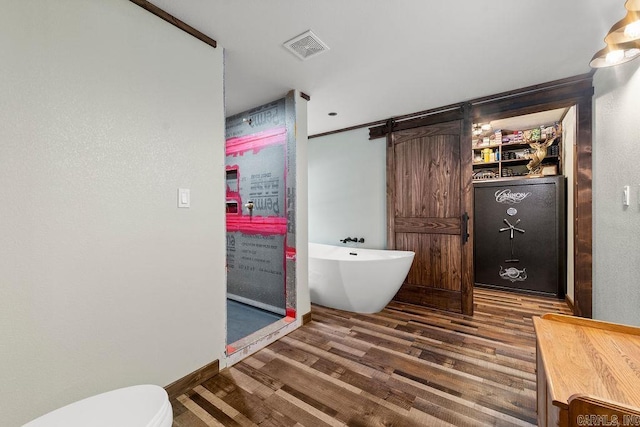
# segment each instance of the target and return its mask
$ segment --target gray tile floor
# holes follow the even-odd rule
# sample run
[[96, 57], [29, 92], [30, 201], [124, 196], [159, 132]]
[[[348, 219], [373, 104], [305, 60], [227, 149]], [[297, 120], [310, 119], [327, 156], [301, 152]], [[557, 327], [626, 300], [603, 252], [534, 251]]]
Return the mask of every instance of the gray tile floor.
[[267, 311], [228, 299], [227, 302], [227, 343], [229, 344], [249, 335], [254, 332], [284, 317], [284, 316]]

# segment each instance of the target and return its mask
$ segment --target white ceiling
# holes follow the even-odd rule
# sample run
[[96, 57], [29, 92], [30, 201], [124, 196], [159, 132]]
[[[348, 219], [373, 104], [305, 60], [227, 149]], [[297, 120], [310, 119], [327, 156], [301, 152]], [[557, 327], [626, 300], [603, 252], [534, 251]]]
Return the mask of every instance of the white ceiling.
[[543, 126], [548, 126], [552, 125], [556, 122], [560, 122], [567, 110], [567, 108], [556, 109], [503, 119], [494, 120], [489, 123], [493, 130], [501, 129], [520, 130], [525, 130]]
[[[613, 23], [625, 16], [624, 0], [315, 0], [150, 0], [156, 5], [217, 41], [225, 51], [225, 87], [227, 115], [232, 115], [282, 97], [291, 89], [298, 89], [312, 97], [308, 105], [310, 135], [380, 120], [589, 72], [589, 62], [593, 54], [604, 46], [603, 38]], [[281, 44], [310, 29], [331, 49], [304, 62], [285, 50]], [[336, 117], [329, 117], [328, 112], [338, 112]]]

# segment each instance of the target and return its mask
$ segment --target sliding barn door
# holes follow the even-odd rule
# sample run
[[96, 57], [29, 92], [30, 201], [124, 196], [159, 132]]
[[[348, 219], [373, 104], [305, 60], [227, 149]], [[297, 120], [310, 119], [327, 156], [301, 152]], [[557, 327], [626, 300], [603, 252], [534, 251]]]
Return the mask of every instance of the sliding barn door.
[[473, 270], [468, 213], [472, 212], [471, 175], [471, 147], [463, 128], [463, 121], [454, 121], [391, 133], [389, 137], [387, 153], [388, 219], [388, 248], [414, 251], [416, 255], [411, 270], [394, 300], [428, 306], [450, 311], [472, 314], [473, 308], [472, 281]]

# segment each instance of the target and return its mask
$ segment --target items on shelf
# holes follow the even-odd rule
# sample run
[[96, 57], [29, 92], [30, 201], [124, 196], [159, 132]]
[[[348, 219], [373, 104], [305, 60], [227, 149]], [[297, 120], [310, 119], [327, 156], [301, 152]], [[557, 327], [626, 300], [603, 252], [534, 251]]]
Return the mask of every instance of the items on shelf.
[[490, 170], [484, 170], [486, 171], [482, 171], [474, 172], [473, 177], [472, 175], [473, 180], [477, 180], [494, 179], [499, 177], [498, 173], [494, 171]]
[[474, 124], [473, 141], [472, 140], [473, 156], [474, 180], [480, 180], [507, 177], [552, 175], [561, 173], [560, 147], [561, 131], [561, 124], [557, 123], [550, 126], [545, 125], [529, 129], [519, 130], [494, 129], [480, 124]]

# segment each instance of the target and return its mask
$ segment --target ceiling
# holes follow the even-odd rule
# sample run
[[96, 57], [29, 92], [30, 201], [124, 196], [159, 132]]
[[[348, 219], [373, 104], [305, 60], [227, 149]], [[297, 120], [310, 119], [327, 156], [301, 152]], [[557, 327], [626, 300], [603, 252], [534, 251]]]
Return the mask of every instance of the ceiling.
[[491, 129], [495, 130], [500, 129], [521, 130], [525, 130], [543, 126], [547, 127], [561, 121], [568, 109], [566, 108], [561, 108], [530, 114], [495, 120], [489, 122]]
[[[376, 121], [589, 72], [589, 62], [593, 54], [604, 46], [603, 38], [614, 23], [625, 16], [624, 0], [395, 0], [268, 0], [150, 0], [156, 5], [217, 41], [225, 52], [225, 98], [227, 115], [232, 115], [282, 97], [291, 89], [297, 89], [311, 96], [308, 106], [308, 130], [311, 135]], [[285, 49], [281, 44], [310, 29], [329, 47], [328, 51], [302, 61]]]

